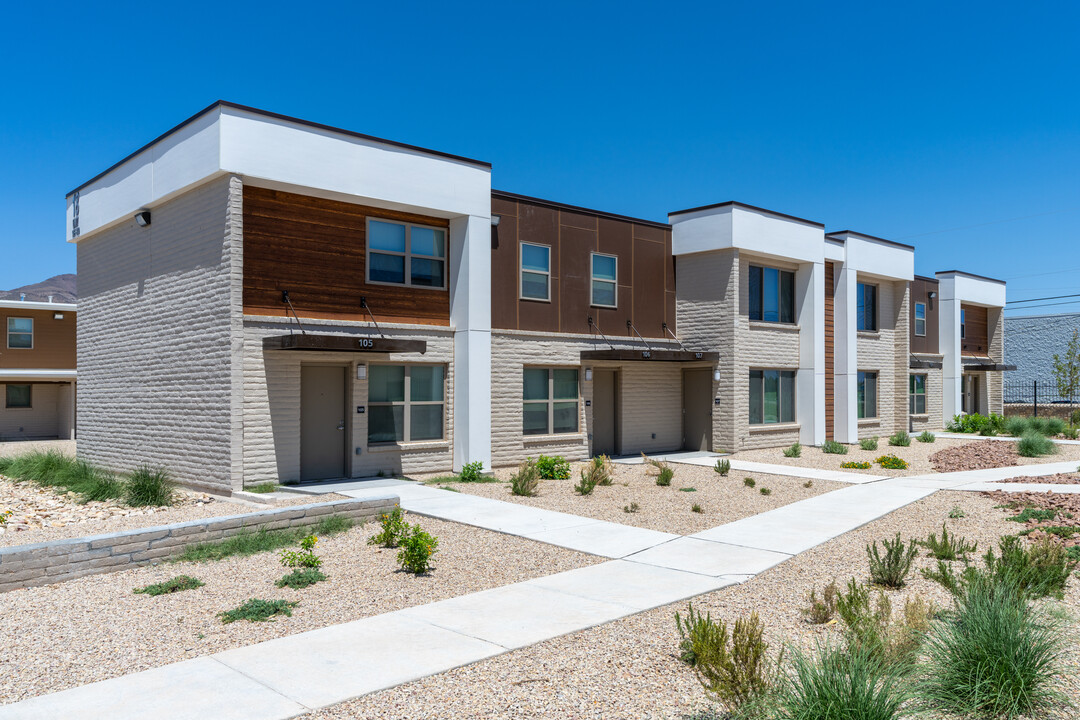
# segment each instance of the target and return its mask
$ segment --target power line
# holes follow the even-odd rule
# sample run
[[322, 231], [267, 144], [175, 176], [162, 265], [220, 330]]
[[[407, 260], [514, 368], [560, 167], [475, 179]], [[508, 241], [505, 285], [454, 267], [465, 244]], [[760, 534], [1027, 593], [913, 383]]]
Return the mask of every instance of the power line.
[[1075, 268], [1053, 271], [1015, 276], [1006, 279], [1011, 280], [1034, 277], [1040, 277], [1049, 275], [1080, 271], [1080, 267]]
[[1077, 208], [1069, 208], [1065, 209], [1052, 211], [1030, 215], [1011, 218], [991, 221], [970, 225], [932, 231], [906, 236], [894, 238], [896, 240], [902, 240], [962, 230], [971, 229], [997, 224], [1011, 222], [1056, 214], [1071, 212], [1077, 210]]
[[1038, 298], [1034, 298], [1019, 300], [1008, 301], [1006, 304], [1008, 305], [1016, 303], [1023, 303], [1040, 301], [1045, 300], [1051, 300], [1076, 297], [1080, 297], [1080, 293], [1072, 294], [1056, 296], [1050, 296]]
[[1071, 301], [1068, 301], [1056, 303], [1049, 303], [1037, 305], [1008, 308], [1004, 308], [1007, 310], [1028, 310], [1041, 307], [1078, 304], [1080, 300], [1075, 300]]

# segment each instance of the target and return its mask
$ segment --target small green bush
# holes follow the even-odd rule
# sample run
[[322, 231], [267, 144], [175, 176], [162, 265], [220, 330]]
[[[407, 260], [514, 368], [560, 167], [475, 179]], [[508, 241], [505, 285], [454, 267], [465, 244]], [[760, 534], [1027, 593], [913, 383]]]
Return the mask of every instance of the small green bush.
[[1057, 511], [1050, 508], [1043, 508], [1025, 507], [1021, 512], [1007, 519], [1009, 521], [1020, 523], [1026, 523], [1033, 520], [1037, 522], [1045, 522], [1054, 520], [1057, 515]]
[[767, 654], [768, 645], [763, 640], [763, 626], [755, 611], [749, 617], [736, 620], [729, 636], [726, 623], [712, 620], [709, 614], [703, 616], [690, 606], [685, 622], [676, 612], [676, 625], [681, 635], [680, 658], [694, 667], [699, 680], [706, 691], [715, 696], [729, 709], [736, 712], [742, 707], [760, 700], [771, 689], [773, 678]]
[[694, 609], [691, 602], [688, 606], [687, 616], [684, 620], [677, 610], [675, 616], [675, 624], [680, 636], [679, 651], [679, 657], [681, 661], [692, 667], [696, 665], [698, 656], [706, 645], [722, 644], [726, 642], [726, 637], [720, 637], [725, 629], [722, 622], [719, 626], [711, 620], [711, 615], [707, 613], [703, 615]]
[[196, 578], [186, 575], [181, 575], [161, 583], [148, 585], [144, 587], [134, 589], [133, 592], [137, 594], [144, 594], [152, 596], [156, 596], [194, 589], [204, 586], [204, 583]]
[[727, 476], [731, 468], [730, 461], [724, 458], [717, 460], [713, 470], [722, 476]]
[[777, 717], [786, 720], [897, 720], [903, 716], [902, 707], [908, 698], [904, 688], [904, 678], [889, 671], [879, 658], [870, 652], [858, 650], [843, 650], [827, 646], [818, 646], [815, 658], [797, 648], [791, 655], [791, 668], [780, 684], [776, 697]]
[[425, 574], [433, 568], [432, 558], [438, 550], [438, 539], [425, 531], [418, 525], [413, 525], [410, 532], [401, 539], [401, 543], [397, 558], [402, 569], [417, 575]]
[[277, 615], [292, 616], [292, 607], [296, 607], [300, 603], [281, 600], [274, 600], [270, 601], [258, 599], [250, 599], [242, 605], [232, 610], [218, 613], [224, 625], [240, 620], [245, 619], [251, 622], [264, 622]]
[[962, 509], [958, 506], [954, 506], [950, 511], [948, 515], [948, 519], [960, 519], [966, 517], [966, 515]]
[[576, 493], [583, 495], [589, 495], [597, 485], [604, 486], [610, 486], [613, 481], [613, 467], [609, 459], [605, 456], [598, 456], [580, 470], [581, 482], [573, 487]]
[[300, 539], [301, 550], [284, 549], [280, 551], [280, 562], [284, 567], [299, 568], [309, 568], [316, 569], [320, 567], [322, 563], [321, 559], [315, 554], [314, 550], [318, 542], [318, 536], [311, 534]]
[[847, 454], [848, 450], [846, 446], [834, 440], [826, 440], [821, 447], [823, 453], [832, 454]]
[[876, 451], [878, 448], [879, 439], [876, 435], [872, 437], [860, 439], [859, 444], [861, 449], [867, 451]]
[[259, 483], [248, 486], [243, 489], [247, 492], [258, 494], [267, 494], [275, 492], [278, 486], [274, 481], [268, 481], [267, 482]]
[[661, 468], [656, 478], [656, 485], [664, 487], [670, 486], [674, 475], [674, 470], [668, 466], [666, 466]]
[[473, 462], [464, 464], [461, 471], [458, 476], [459, 482], [479, 482], [483, 480], [483, 463], [480, 461]]
[[1044, 426], [1045, 434], [1052, 437], [1062, 434], [1066, 428], [1066, 423], [1061, 418], [1053, 417], [1044, 418]]
[[908, 447], [911, 443], [911, 437], [906, 431], [900, 430], [889, 437], [889, 445], [897, 447]]
[[623, 511], [628, 514], [637, 513], [640, 508], [639, 504], [635, 502], [632, 502], [628, 505], [624, 506]]
[[771, 494], [771, 489], [767, 487], [762, 487], [759, 489], [759, 493], [764, 496], [772, 495]]
[[992, 413], [987, 417], [977, 413], [962, 415], [956, 415], [946, 428], [951, 432], [974, 434], [981, 434], [985, 428], [989, 428], [992, 434], [999, 434], [1005, 431], [1006, 419], [1000, 415]]
[[380, 532], [368, 538], [367, 543], [371, 545], [381, 545], [387, 548], [395, 548], [399, 546], [402, 539], [409, 530], [409, 525], [404, 518], [404, 512], [400, 507], [396, 507], [391, 512], [380, 514]]
[[808, 489], [812, 487], [813, 485], [813, 481], [811, 480], [805, 480], [807, 481], [803, 483], [803, 487]]
[[1056, 453], [1057, 451], [1056, 445], [1048, 438], [1043, 435], [1029, 429], [1017, 442], [1016, 447], [1018, 454], [1024, 457], [1039, 457]]
[[975, 552], [977, 548], [977, 543], [967, 543], [965, 538], [957, 538], [956, 534], [950, 535], [944, 522], [942, 523], [942, 537], [938, 539], [935, 533], [930, 533], [926, 541], [917, 541], [918, 544], [930, 551], [930, 556], [940, 560], [953, 561], [961, 559], [966, 560], [969, 553]]
[[751, 488], [756, 487], [756, 480], [750, 477], [746, 477], [744, 480], [744, 486]]
[[525, 497], [531, 497], [536, 495], [539, 487], [540, 474], [535, 461], [530, 458], [522, 462], [517, 472], [510, 477], [510, 488], [513, 495]]
[[1080, 436], [1080, 428], [1073, 426], [1071, 426], [1063, 430], [1063, 435], [1065, 439], [1072, 440], [1077, 440]]
[[302, 589], [327, 579], [326, 575], [316, 568], [310, 567], [298, 568], [284, 576], [275, 583], [278, 588], [289, 587], [295, 589]]
[[890, 454], [888, 455], [880, 456], [875, 460], [883, 469], [902, 470], [908, 469], [909, 465], [906, 461], [894, 455]]
[[884, 591], [878, 590], [875, 601], [871, 603], [870, 589], [851, 578], [847, 586], [847, 592], [840, 591], [837, 595], [836, 610], [841, 620], [843, 636], [848, 650], [854, 652], [865, 652], [878, 659], [885, 665], [897, 668], [909, 668], [917, 657], [923, 632], [927, 629], [935, 611], [933, 606], [917, 595], [908, 599], [905, 603], [903, 617], [899, 623], [892, 623], [892, 605]]
[[924, 431], [917, 436], [917, 440], [922, 443], [934, 443], [936, 439], [935, 434], [929, 431]]
[[850, 461], [841, 463], [840, 467], [843, 469], [870, 469], [872, 465], [867, 461]]
[[131, 474], [125, 486], [124, 499], [125, 503], [133, 507], [148, 506], [167, 506], [173, 502], [174, 494], [174, 485], [163, 467], [155, 469], [148, 466], [142, 466]]
[[592, 458], [592, 464], [595, 472], [601, 476], [598, 485], [603, 486], [611, 486], [614, 480], [615, 470], [613, 463], [607, 455], [601, 455]]
[[356, 522], [351, 518], [335, 516], [323, 519], [313, 527], [272, 530], [261, 528], [256, 531], [243, 532], [220, 541], [212, 541], [187, 546], [181, 554], [171, 559], [172, 562], [191, 562], [218, 561], [235, 555], [246, 556], [274, 550], [291, 545], [313, 530], [316, 535], [329, 536], [350, 530]]
[[560, 480], [569, 479], [571, 475], [570, 463], [563, 456], [557, 456], [551, 457], [544, 455], [540, 455], [536, 462], [536, 464], [542, 479], [556, 479]]
[[816, 588], [812, 588], [807, 598], [809, 605], [801, 610], [803, 614], [811, 624], [823, 624], [832, 620], [836, 613], [839, 589], [837, 584], [834, 580], [824, 587], [821, 599], [817, 599]]
[[580, 471], [580, 482], [572, 487], [577, 494], [584, 496], [591, 495], [599, 481], [599, 477], [594, 473], [582, 467]]
[[691, 511], [695, 513], [701, 513], [703, 512], [702, 508], [700, 504], [694, 503], [691, 508]]
[[918, 552], [915, 541], [905, 544], [897, 531], [894, 540], [885, 539], [882, 543], [885, 549], [884, 557], [880, 556], [876, 540], [866, 547], [870, 568], [870, 575], [872, 583], [891, 588], [899, 588], [904, 586], [906, 577]]
[[789, 447], [783, 450], [783, 456], [790, 458], [799, 458], [801, 455], [802, 447], [799, 442], [795, 442]]
[[1016, 416], [1008, 418], [1005, 422], [1005, 434], [1016, 437], [1022, 436], [1029, 428], [1028, 419], [1023, 417]]
[[999, 556], [991, 549], [983, 556], [984, 568], [968, 565], [958, 574], [945, 562], [939, 561], [936, 568], [922, 571], [923, 576], [940, 584], [957, 597], [963, 597], [976, 585], [989, 585], [1032, 599], [1038, 599], [1049, 596], [1061, 599], [1070, 576], [1079, 564], [1060, 543], [1048, 538], [1026, 548], [1021, 538], [1009, 535], [999, 539]]

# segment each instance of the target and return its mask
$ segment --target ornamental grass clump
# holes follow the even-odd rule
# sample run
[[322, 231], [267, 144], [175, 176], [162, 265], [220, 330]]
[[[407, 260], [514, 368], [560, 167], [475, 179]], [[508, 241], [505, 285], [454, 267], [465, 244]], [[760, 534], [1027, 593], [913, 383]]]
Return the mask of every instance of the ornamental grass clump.
[[877, 541], [865, 547], [869, 560], [871, 581], [875, 584], [890, 588], [900, 588], [904, 586], [906, 577], [918, 552], [915, 541], [905, 544], [898, 531], [893, 540], [886, 539], [882, 541], [885, 551], [884, 557], [879, 553]]
[[860, 439], [859, 443], [861, 450], [872, 451], [877, 451], [879, 439], [876, 435], [872, 437]]
[[584, 496], [591, 495], [599, 481], [599, 476], [590, 469], [582, 468], [580, 471], [580, 482], [572, 487], [577, 494]]
[[966, 538], [959, 538], [954, 534], [950, 535], [943, 521], [941, 539], [937, 538], [936, 533], [930, 533], [926, 540], [916, 542], [921, 546], [930, 551], [929, 555], [936, 559], [945, 561], [966, 560], [969, 553], [976, 551], [977, 543], [967, 543]]
[[283, 600], [274, 600], [270, 601], [259, 599], [250, 599], [242, 605], [232, 610], [218, 613], [224, 625], [243, 619], [252, 622], [265, 622], [278, 615], [291, 616], [293, 607], [295, 607], [300, 603]]
[[1016, 447], [1017, 453], [1024, 457], [1039, 457], [1057, 453], [1056, 445], [1050, 439], [1043, 435], [1032, 430], [1027, 430], [1020, 438], [1017, 442]]
[[890, 672], [878, 657], [866, 651], [843, 649], [819, 645], [814, 656], [798, 649], [793, 651], [789, 670], [779, 683], [774, 700], [777, 711], [775, 717], [784, 720], [896, 720], [903, 717], [902, 706], [908, 699], [903, 677]]
[[525, 497], [532, 497], [536, 495], [539, 485], [540, 475], [536, 463], [530, 458], [521, 463], [517, 472], [510, 477], [510, 488], [513, 495]]
[[847, 454], [848, 450], [846, 446], [834, 440], [826, 440], [821, 446], [822, 452], [828, 454], [840, 454], [842, 455]]
[[164, 468], [154, 468], [144, 465], [131, 474], [124, 486], [124, 502], [132, 507], [149, 506], [166, 506], [172, 504], [174, 497], [174, 484]]
[[381, 545], [387, 548], [395, 548], [399, 546], [402, 538], [408, 531], [409, 525], [404, 519], [404, 513], [399, 506], [389, 513], [383, 513], [380, 517], [381, 531], [368, 539], [367, 543], [371, 545]]
[[397, 558], [402, 569], [417, 575], [421, 575], [430, 571], [435, 566], [431, 559], [438, 550], [438, 539], [425, 531], [418, 525], [412, 525], [409, 533], [402, 538]]
[[783, 450], [783, 455], [788, 458], [800, 458], [802, 449], [801, 443], [795, 442], [789, 447]]

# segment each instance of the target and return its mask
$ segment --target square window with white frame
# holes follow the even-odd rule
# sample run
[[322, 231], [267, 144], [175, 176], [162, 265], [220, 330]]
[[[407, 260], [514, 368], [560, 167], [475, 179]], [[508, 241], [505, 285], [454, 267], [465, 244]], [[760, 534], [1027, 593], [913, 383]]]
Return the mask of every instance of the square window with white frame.
[[33, 349], [33, 329], [34, 323], [33, 318], [7, 317], [7, 349]]
[[591, 306], [617, 308], [617, 256], [598, 253], [591, 253]]
[[440, 440], [444, 439], [445, 415], [445, 365], [389, 365], [371, 364], [368, 369], [368, 444], [403, 443]]
[[877, 384], [878, 374], [874, 372], [865, 372], [859, 371], [857, 378], [857, 419], [869, 419], [878, 417], [877, 402]]
[[550, 256], [551, 250], [549, 246], [523, 242], [521, 245], [519, 295], [521, 299], [545, 301], [550, 301]]
[[369, 218], [367, 225], [367, 281], [373, 283], [392, 284], [434, 289], [446, 289], [446, 269], [447, 233], [446, 229], [401, 222]]
[[909, 382], [909, 406], [910, 414], [915, 415], [923, 415], [927, 413], [927, 399], [926, 390], [927, 376], [923, 374], [911, 374]]
[[523, 423], [522, 430], [524, 435], [540, 435], [577, 433], [579, 429], [579, 372], [577, 368], [548, 368], [524, 367], [523, 372]]

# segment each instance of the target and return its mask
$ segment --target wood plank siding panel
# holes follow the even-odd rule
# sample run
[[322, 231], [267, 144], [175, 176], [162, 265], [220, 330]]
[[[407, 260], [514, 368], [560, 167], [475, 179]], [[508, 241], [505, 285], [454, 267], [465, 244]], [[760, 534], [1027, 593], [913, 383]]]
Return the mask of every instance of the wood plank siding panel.
[[[627, 326], [629, 319], [644, 338], [665, 338], [664, 324], [676, 332], [674, 259], [671, 253], [671, 228], [579, 209], [566, 209], [553, 203], [503, 194], [493, 194], [492, 213], [500, 217], [499, 225], [492, 228], [492, 323], [494, 329], [591, 334], [587, 319], [591, 316], [605, 335], [616, 337], [634, 336]], [[550, 302], [519, 299], [520, 248], [523, 242], [550, 246], [551, 250]], [[591, 255], [594, 251], [618, 257], [617, 308], [591, 306]]]
[[978, 356], [987, 356], [989, 352], [988, 329], [988, 308], [961, 304], [961, 308], [965, 315], [965, 322], [964, 337], [961, 342], [961, 355]]
[[[935, 279], [917, 277], [911, 282], [910, 313], [910, 352], [918, 354], [939, 354], [938, 334], [939, 330], [939, 297], [930, 300], [929, 293], [937, 293], [939, 284]], [[915, 303], [922, 303], [926, 305], [926, 336], [915, 336]]]
[[834, 309], [835, 289], [834, 263], [826, 261], [824, 282], [826, 291], [824, 300], [825, 318], [825, 434], [827, 440], [834, 440], [835, 418], [835, 325]]
[[[449, 291], [366, 283], [366, 220], [372, 217], [447, 228], [447, 220], [249, 186], [245, 186], [243, 193], [244, 271], [243, 300], [245, 314], [281, 316], [285, 314], [281, 291], [287, 290], [297, 313], [300, 317], [352, 320], [369, 320], [359, 301], [364, 297], [377, 321], [449, 326]], [[447, 257], [447, 279], [451, 275]]]
[[[0, 308], [0, 369], [76, 369], [76, 313], [69, 310], [35, 310], [16, 308]], [[33, 319], [33, 349], [7, 348], [7, 326], [9, 317]], [[53, 319], [56, 312], [64, 313], [63, 319]]]

